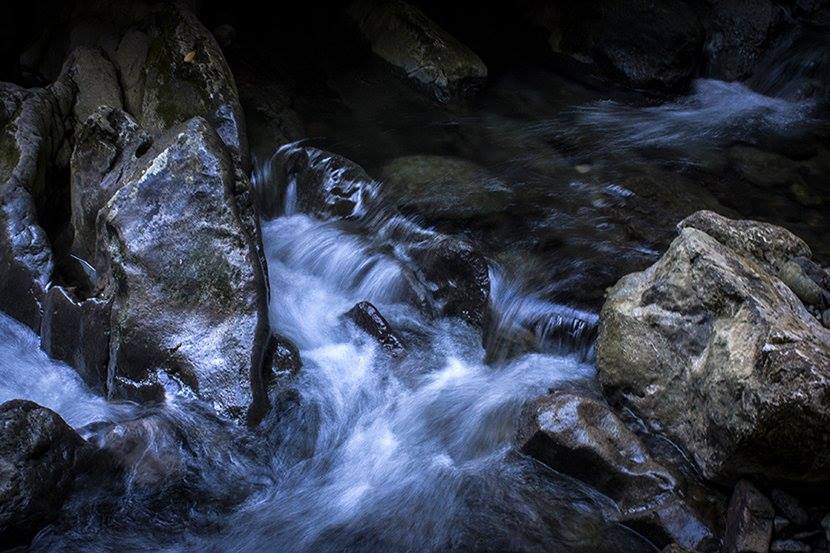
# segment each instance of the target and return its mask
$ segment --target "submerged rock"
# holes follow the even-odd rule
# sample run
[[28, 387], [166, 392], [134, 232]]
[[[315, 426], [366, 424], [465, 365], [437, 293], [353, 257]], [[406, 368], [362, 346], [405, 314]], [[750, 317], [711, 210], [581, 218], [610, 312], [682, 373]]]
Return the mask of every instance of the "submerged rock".
[[483, 168], [472, 162], [458, 158], [442, 156], [415, 155], [397, 158], [386, 164], [380, 171], [383, 195], [404, 212], [414, 212], [431, 219], [466, 219], [474, 217], [484, 217], [503, 211], [510, 200], [511, 193], [507, 185]]
[[247, 243], [247, 234], [237, 214], [233, 196], [234, 172], [232, 162], [218, 136], [204, 119], [195, 118], [165, 134], [148, 154], [131, 166], [122, 184], [99, 214], [97, 223], [98, 245], [97, 269], [104, 277], [105, 295], [113, 299], [109, 375], [109, 395], [137, 399], [159, 399], [164, 395], [159, 373], [163, 372], [189, 386], [226, 413], [240, 417], [252, 400], [251, 370], [260, 371], [258, 349], [263, 346], [261, 334], [260, 289], [254, 274], [258, 263]]
[[558, 471], [582, 481], [614, 500], [620, 509], [621, 522], [631, 527], [660, 546], [666, 546], [674, 542], [694, 550], [716, 544], [716, 532], [711, 522], [683, 499], [685, 493], [680, 479], [653, 459], [638, 437], [623, 424], [604, 402], [567, 392], [557, 392], [534, 403], [526, 410], [520, 437], [523, 451]]
[[401, 0], [358, 0], [349, 6], [347, 11], [376, 55], [403, 73], [419, 87], [429, 91], [439, 102], [446, 102], [472, 93], [483, 84], [487, 77], [487, 68], [476, 54], [440, 27], [417, 8]]
[[782, 228], [750, 221], [733, 221], [701, 211], [680, 223], [680, 233], [660, 260], [646, 271], [625, 276], [610, 291], [602, 311], [597, 350], [598, 375], [607, 393], [631, 406], [654, 426], [687, 450], [707, 478], [730, 482], [741, 475], [760, 474], [772, 479], [825, 482], [830, 480], [830, 336], [774, 272], [792, 256], [810, 254], [804, 243]]
[[11, 400], [0, 405], [0, 542], [6, 546], [25, 545], [37, 531], [55, 518], [70, 491], [84, 448], [89, 447], [83, 439], [55, 413], [30, 401], [20, 400]]

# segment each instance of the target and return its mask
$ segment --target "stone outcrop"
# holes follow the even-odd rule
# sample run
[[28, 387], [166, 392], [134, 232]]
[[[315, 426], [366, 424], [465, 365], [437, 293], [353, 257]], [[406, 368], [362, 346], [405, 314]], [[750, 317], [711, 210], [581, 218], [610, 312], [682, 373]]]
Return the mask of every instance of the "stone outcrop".
[[624, 277], [610, 291], [602, 311], [597, 350], [598, 375], [609, 397], [632, 407], [653, 426], [687, 450], [707, 478], [730, 482], [742, 475], [760, 474], [772, 480], [830, 481], [830, 333], [775, 273], [794, 256], [810, 254], [803, 242], [782, 228], [749, 221], [730, 221], [711, 212], [698, 212], [679, 224], [680, 233], [663, 257], [647, 270]]

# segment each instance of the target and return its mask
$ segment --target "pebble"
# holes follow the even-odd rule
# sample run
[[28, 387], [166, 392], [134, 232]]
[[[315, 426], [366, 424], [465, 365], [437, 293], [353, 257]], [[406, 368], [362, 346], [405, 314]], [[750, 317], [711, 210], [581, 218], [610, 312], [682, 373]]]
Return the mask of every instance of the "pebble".
[[808, 544], [795, 540], [788, 539], [786, 540], [774, 540], [770, 546], [770, 553], [811, 553], [811, 548]]

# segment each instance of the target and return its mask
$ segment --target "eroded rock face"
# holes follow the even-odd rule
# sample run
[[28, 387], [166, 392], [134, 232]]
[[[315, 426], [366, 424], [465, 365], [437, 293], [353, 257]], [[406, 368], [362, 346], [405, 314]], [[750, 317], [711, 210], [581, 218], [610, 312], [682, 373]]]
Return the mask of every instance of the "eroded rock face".
[[748, 481], [742, 480], [737, 485], [730, 500], [727, 516], [727, 525], [724, 545], [726, 553], [766, 553], [769, 549], [773, 527], [774, 509], [769, 500]]
[[119, 188], [99, 214], [97, 224], [98, 241], [96, 267], [105, 279], [105, 294], [113, 298], [108, 390], [112, 396], [155, 400], [162, 396], [161, 372], [178, 379], [215, 404], [219, 410], [238, 417], [251, 402], [251, 364], [257, 362], [257, 348], [262, 347], [258, 287], [255, 277], [256, 258], [246, 242], [247, 236], [235, 210], [233, 194], [234, 174], [232, 162], [220, 139], [204, 119], [195, 118], [165, 134], [150, 152], [131, 167]]
[[607, 393], [633, 407], [655, 427], [686, 448], [707, 478], [730, 482], [743, 474], [761, 474], [773, 480], [830, 481], [830, 332], [811, 316], [799, 299], [773, 272], [791, 255], [809, 253], [803, 243], [784, 229], [750, 221], [732, 221], [701, 211], [679, 224], [680, 234], [657, 263], [645, 271], [624, 277], [610, 291], [602, 312], [597, 351], [598, 375]]
[[620, 509], [621, 521], [647, 537], [660, 547], [674, 542], [693, 549], [704, 548], [716, 544], [716, 533], [711, 522], [682, 498], [685, 494], [681, 479], [653, 459], [641, 441], [616, 416], [604, 402], [568, 392], [556, 392], [530, 405], [525, 411], [519, 440], [525, 452], [560, 472], [587, 483], [615, 501]]
[[441, 103], [467, 95], [474, 91], [487, 79], [487, 68], [475, 53], [441, 28], [417, 8], [401, 0], [358, 0], [350, 5], [348, 12], [376, 55], [402, 72], [420, 88], [427, 90]]
[[54, 412], [29, 401], [21, 400], [11, 400], [0, 405], [0, 543], [8, 546], [24, 544], [42, 527], [55, 518], [70, 490], [75, 476], [78, 462], [86, 445], [83, 439]]

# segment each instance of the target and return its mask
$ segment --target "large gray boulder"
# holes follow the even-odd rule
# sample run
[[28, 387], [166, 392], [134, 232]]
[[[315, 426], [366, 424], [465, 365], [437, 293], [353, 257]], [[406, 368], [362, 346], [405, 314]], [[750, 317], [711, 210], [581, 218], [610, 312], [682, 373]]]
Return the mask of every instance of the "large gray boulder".
[[636, 530], [661, 547], [674, 543], [696, 550], [714, 545], [717, 541], [713, 510], [690, 504], [684, 480], [654, 459], [638, 437], [623, 424], [605, 402], [572, 392], [557, 391], [530, 404], [524, 411], [519, 440], [523, 451], [558, 471], [584, 482], [614, 500], [620, 511], [620, 521]]
[[0, 405], [0, 544], [6, 546], [25, 545], [38, 530], [56, 517], [71, 488], [85, 449], [91, 448], [59, 415], [30, 401], [20, 400], [11, 400]]
[[402, 73], [418, 87], [431, 93], [436, 100], [445, 102], [470, 94], [483, 84], [487, 76], [487, 68], [477, 55], [431, 20], [417, 8], [401, 0], [359, 0], [349, 5], [348, 12], [375, 54]]
[[165, 375], [189, 386], [224, 413], [240, 418], [252, 401], [259, 378], [265, 342], [261, 296], [265, 294], [256, 275], [258, 260], [236, 208], [233, 193], [235, 180], [233, 163], [216, 131], [204, 119], [195, 118], [165, 133], [148, 153], [123, 170], [122, 184], [98, 214], [96, 267], [105, 296], [113, 299], [108, 384], [110, 396], [138, 399], [160, 399], [163, 395]]
[[680, 233], [660, 260], [645, 271], [625, 276], [610, 291], [602, 311], [597, 350], [598, 375], [608, 395], [629, 405], [654, 426], [687, 450], [707, 478], [730, 482], [742, 475], [760, 474], [772, 480], [830, 481], [830, 332], [813, 317], [794, 293], [776, 275], [776, 268], [786, 262], [788, 256], [810, 252], [802, 242], [784, 229], [750, 221], [731, 221], [709, 212], [697, 212], [679, 225]]

